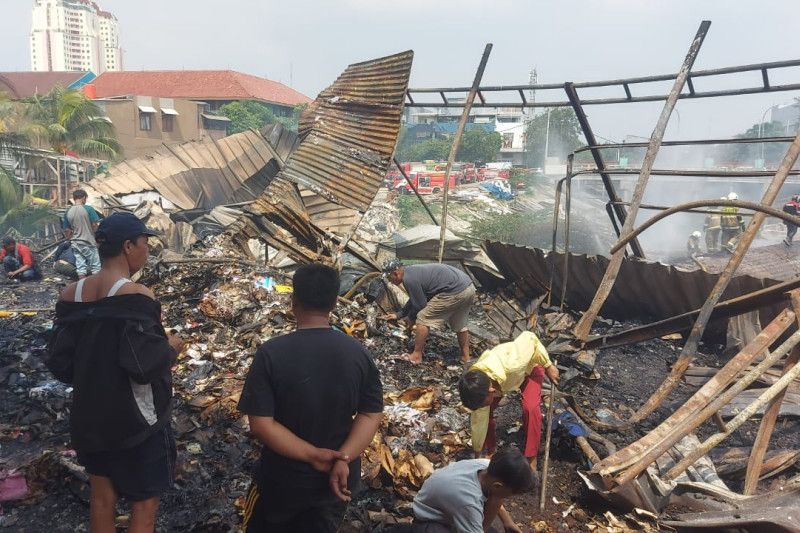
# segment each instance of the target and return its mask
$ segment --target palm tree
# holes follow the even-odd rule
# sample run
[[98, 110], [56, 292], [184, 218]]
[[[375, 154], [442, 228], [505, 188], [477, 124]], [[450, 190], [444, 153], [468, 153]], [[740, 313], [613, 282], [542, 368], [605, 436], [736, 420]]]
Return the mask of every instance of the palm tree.
[[19, 234], [27, 236], [34, 233], [47, 223], [57, 221], [57, 217], [54, 212], [49, 206], [49, 202], [25, 194], [23, 189], [12, 175], [0, 166], [0, 234], [4, 234], [11, 228], [15, 229]]
[[115, 129], [105, 116], [102, 109], [93, 101], [78, 91], [65, 89], [57, 86], [48, 93], [41, 96], [37, 95], [27, 100], [27, 115], [30, 121], [26, 131], [31, 140], [40, 146], [48, 145], [51, 149], [60, 153], [75, 152], [82, 156], [103, 158], [109, 160], [118, 159], [122, 154], [122, 148], [116, 138]]
[[3, 92], [0, 95], [0, 151], [17, 146], [26, 146], [29, 142], [27, 137], [19, 131], [19, 125], [23, 117], [24, 113], [19, 103], [12, 101], [7, 93]]

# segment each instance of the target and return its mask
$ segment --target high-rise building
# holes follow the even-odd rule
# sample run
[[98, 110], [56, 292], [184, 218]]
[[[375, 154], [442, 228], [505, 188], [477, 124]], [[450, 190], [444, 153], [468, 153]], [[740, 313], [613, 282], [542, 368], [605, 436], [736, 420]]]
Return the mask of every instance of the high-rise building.
[[111, 13], [101, 10], [96, 3], [89, 0], [34, 0], [31, 37], [30, 42], [31, 66], [33, 71], [89, 71], [99, 74], [108, 70], [114, 71], [122, 70], [122, 52], [120, 44], [118, 21]]

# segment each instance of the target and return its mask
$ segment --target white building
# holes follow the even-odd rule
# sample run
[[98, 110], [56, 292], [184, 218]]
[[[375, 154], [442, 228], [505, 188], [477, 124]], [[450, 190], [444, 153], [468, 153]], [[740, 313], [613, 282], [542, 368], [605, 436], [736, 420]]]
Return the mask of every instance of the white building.
[[[490, 124], [493, 130], [499, 133], [502, 138], [501, 149], [497, 161], [510, 162], [516, 165], [524, 164], [526, 121], [527, 116], [520, 108], [498, 108], [480, 107], [471, 109], [468, 122], [476, 124]], [[464, 109], [455, 107], [433, 107], [406, 107], [406, 124], [410, 126], [422, 124], [434, 125], [439, 124], [454, 124], [458, 122]], [[454, 103], [464, 102], [465, 98], [455, 97], [448, 100]]]
[[110, 70], [122, 70], [122, 52], [120, 44], [118, 22], [113, 14], [101, 10], [96, 3], [89, 0], [34, 0], [30, 46], [32, 71], [90, 71], [97, 74]]

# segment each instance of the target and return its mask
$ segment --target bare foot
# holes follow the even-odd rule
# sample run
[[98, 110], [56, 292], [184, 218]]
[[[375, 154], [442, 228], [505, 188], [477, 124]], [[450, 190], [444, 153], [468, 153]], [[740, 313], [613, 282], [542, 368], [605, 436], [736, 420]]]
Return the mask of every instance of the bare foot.
[[537, 459], [538, 458], [534, 457], [530, 459], [530, 466], [533, 472], [536, 473], [538, 464], [537, 463]]
[[406, 355], [406, 359], [415, 364], [418, 364], [422, 362], [423, 354], [420, 352], [416, 352], [416, 351], [410, 353]]

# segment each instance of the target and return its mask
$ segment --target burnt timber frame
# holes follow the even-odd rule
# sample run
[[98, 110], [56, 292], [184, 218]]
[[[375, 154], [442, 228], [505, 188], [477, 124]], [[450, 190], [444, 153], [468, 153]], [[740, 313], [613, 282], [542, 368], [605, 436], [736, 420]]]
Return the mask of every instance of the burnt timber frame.
[[[679, 74], [668, 74], [590, 82], [569, 82], [553, 84], [500, 85], [479, 87], [477, 94], [480, 101], [473, 102], [472, 108], [516, 108], [525, 109], [573, 107], [587, 141], [587, 146], [576, 150], [576, 154], [585, 151], [591, 151], [597, 168], [592, 171], [580, 171], [600, 175], [609, 198], [608, 210], [612, 224], [618, 236], [627, 216], [627, 210], [618, 197], [609, 176], [615, 174], [638, 174], [641, 169], [607, 169], [602, 159], [601, 150], [608, 148], [645, 148], [649, 143], [597, 144], [587, 117], [583, 111], [583, 106], [665, 101], [670, 94], [636, 96], [632, 88], [650, 83], [674, 81]], [[690, 71], [686, 86], [678, 96], [678, 100], [734, 96], [800, 90], [800, 83], [774, 85], [770, 83], [770, 72], [800, 66], [800, 59], [794, 59], [721, 68]], [[467, 94], [471, 87], [447, 87], [443, 88], [409, 88], [406, 93], [407, 99], [405, 107], [447, 108], [464, 107], [464, 102], [448, 98], [448, 94], [456, 93]], [[695, 91], [693, 80], [747, 72], [759, 72], [761, 76], [761, 85], [713, 91]], [[792, 137], [777, 137], [752, 139], [721, 139], [690, 141], [663, 141], [662, 146], [774, 142], [792, 142]], [[618, 87], [625, 96], [612, 98], [579, 98], [578, 89], [607, 88]], [[567, 95], [567, 100], [536, 101], [526, 98], [525, 91], [564, 91]], [[716, 172], [664, 171], [652, 171], [653, 175], [666, 174], [692, 176], [739, 177], [741, 173]], [[512, 94], [515, 100], [491, 102], [486, 93], [496, 93], [505, 96]], [[422, 102], [419, 97], [427, 94], [435, 94], [441, 98], [441, 102]], [[639, 243], [635, 239], [631, 244], [631, 249], [638, 258], [644, 256]], [[760, 173], [749, 173], [748, 176], [773, 175]]]

